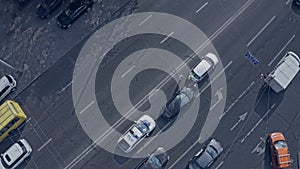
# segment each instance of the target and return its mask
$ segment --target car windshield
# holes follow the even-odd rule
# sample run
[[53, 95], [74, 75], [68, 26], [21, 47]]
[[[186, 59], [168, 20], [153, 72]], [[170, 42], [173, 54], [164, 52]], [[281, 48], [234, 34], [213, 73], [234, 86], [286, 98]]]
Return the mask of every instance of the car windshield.
[[148, 121], [143, 121], [141, 122], [136, 125], [136, 128], [138, 128], [140, 132], [144, 134], [148, 132], [149, 131], [149, 127], [147, 126], [151, 126], [150, 125]]
[[215, 158], [217, 155], [217, 151], [214, 147], [210, 146], [208, 146], [206, 150], [207, 153], [213, 158]]
[[275, 141], [274, 144], [276, 148], [287, 148], [287, 145], [285, 141], [281, 140], [277, 141]]
[[162, 167], [162, 163], [161, 162], [156, 156], [152, 154], [149, 158], [149, 162], [156, 168]]
[[192, 69], [191, 73], [196, 79], [200, 79], [202, 77], [198, 76]]

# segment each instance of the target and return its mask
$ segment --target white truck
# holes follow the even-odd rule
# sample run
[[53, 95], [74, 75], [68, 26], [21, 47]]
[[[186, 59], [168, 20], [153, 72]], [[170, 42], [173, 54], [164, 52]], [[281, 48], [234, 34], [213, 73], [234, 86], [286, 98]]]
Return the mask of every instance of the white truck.
[[298, 73], [300, 69], [300, 60], [298, 56], [293, 52], [292, 51], [288, 51], [276, 66], [272, 72], [264, 79], [267, 84], [277, 93], [282, 91], [286, 89], [287, 87]]

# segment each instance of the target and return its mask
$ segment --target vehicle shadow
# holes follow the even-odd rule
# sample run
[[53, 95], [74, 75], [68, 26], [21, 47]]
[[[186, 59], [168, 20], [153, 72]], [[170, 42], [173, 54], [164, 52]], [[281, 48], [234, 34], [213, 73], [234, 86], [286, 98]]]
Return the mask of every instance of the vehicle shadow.
[[264, 120], [271, 116], [274, 111], [275, 111], [282, 101], [284, 96], [284, 91], [279, 93], [275, 93], [267, 84], [264, 84], [260, 89], [256, 98], [254, 111], [264, 119], [262, 120]]
[[270, 144], [268, 142], [269, 138], [267, 137], [265, 144], [264, 159], [264, 165], [263, 163], [264, 169], [272, 169], [271, 162], [270, 148]]
[[291, 4], [291, 8], [294, 13], [298, 15], [300, 15], [300, 6], [296, 4], [296, 0], [293, 0]]
[[[126, 155], [130, 156], [129, 155], [124, 153], [125, 152], [121, 152], [123, 151], [117, 147], [116, 147], [114, 155], [114, 157], [113, 157], [115, 161], [116, 162], [120, 165], [123, 165], [129, 160], [131, 159], [128, 157], [126, 157]], [[124, 154], [124, 156], [121, 155]]]

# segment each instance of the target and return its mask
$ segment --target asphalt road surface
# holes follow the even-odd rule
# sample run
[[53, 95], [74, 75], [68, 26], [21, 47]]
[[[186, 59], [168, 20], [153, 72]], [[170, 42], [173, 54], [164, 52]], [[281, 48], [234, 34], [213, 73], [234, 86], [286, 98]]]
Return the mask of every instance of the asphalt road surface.
[[[207, 142], [200, 139], [200, 133], [210, 110], [215, 109], [224, 101], [225, 108], [219, 118], [220, 122], [217, 128], [210, 137], [219, 140], [225, 150], [210, 168], [223, 169], [271, 169], [268, 145], [266, 142], [267, 134], [276, 131], [284, 132], [293, 161], [292, 168], [298, 168], [298, 162], [300, 127], [300, 91], [299, 87], [300, 79], [298, 74], [284, 93], [277, 94], [264, 84], [261, 75], [270, 72], [286, 51], [292, 50], [300, 55], [299, 8], [290, 0], [273, 1], [247, 0], [214, 0], [210, 1], [188, 0], [166, 0], [108, 1], [96, 2], [92, 10], [75, 22], [69, 30], [61, 30], [55, 23], [55, 16], [68, 4], [64, 3], [48, 20], [39, 20], [35, 15], [35, 8], [38, 2], [32, 1], [25, 5], [19, 7], [16, 2], [6, 1], [1, 6], [0, 18], [1, 28], [1, 71], [5, 74], [10, 73], [16, 76], [19, 83], [18, 90], [7, 97], [18, 101], [28, 116], [27, 120], [16, 135], [10, 136], [1, 143], [0, 149], [1, 153], [18, 138], [26, 138], [32, 146], [33, 153], [20, 168], [37, 169], [116, 169], [120, 168], [127, 169], [134, 168], [142, 159], [121, 156], [117, 148], [113, 153], [98, 146], [84, 131], [74, 108], [75, 103], [72, 98], [73, 72], [76, 60], [87, 39], [98, 29], [107, 23], [122, 16], [143, 12], [161, 12], [178, 16], [196, 25], [210, 39], [216, 50], [224, 68], [213, 73], [217, 80], [219, 73], [225, 73], [227, 85], [216, 90], [210, 89], [210, 81], [206, 80], [200, 86], [200, 106], [194, 111], [200, 115], [193, 120], [197, 121], [181, 141], [168, 151], [170, 158], [166, 168], [183, 169], [188, 162]], [[107, 122], [119, 132], [124, 133], [141, 114], [133, 113], [125, 120], [114, 105], [115, 98], [111, 95], [112, 76], [119, 64], [134, 52], [144, 49], [157, 48], [172, 52], [183, 60], [193, 56], [191, 49], [174, 39], [159, 35], [147, 34], [129, 38], [119, 43], [106, 55], [104, 64], [98, 69], [95, 84], [96, 100]], [[175, 84], [179, 74], [186, 74], [184, 69], [170, 79], [166, 72], [153, 69], [141, 72], [134, 77], [128, 89], [130, 102], [135, 106], [158, 85], [165, 94], [153, 95], [154, 99], [145, 100], [137, 109], [142, 112], [148, 112], [152, 104], [161, 105], [174, 95], [183, 84]], [[167, 59], [167, 55], [155, 55], [146, 49], [145, 52], [136, 54], [141, 57], [128, 60], [121, 78], [127, 78], [142, 69], [138, 62], [143, 60], [154, 65], [164, 65], [170, 72], [180, 64], [177, 60]], [[165, 139], [163, 145], [156, 141], [156, 136], [166, 124], [162, 122], [149, 139], [139, 145], [132, 154], [138, 154], [143, 151], [149, 153], [159, 146], [167, 146], [171, 139]], [[115, 145], [119, 137], [107, 131], [103, 124], [99, 124], [94, 127], [101, 134], [100, 142], [108, 147]], [[89, 123], [95, 123], [93, 116], [87, 112], [93, 112], [95, 103], [85, 99], [86, 104], [81, 113]], [[250, 52], [259, 60], [259, 64], [255, 65], [245, 57], [245, 52]], [[182, 112], [174, 124], [189, 117], [189, 112]], [[194, 57], [187, 64], [190, 68], [200, 60]], [[121, 80], [116, 82], [116, 89], [121, 88], [124, 84]], [[121, 103], [126, 111], [130, 108], [125, 100]], [[115, 91], [117, 97], [121, 97], [123, 90]], [[151, 16], [143, 24], [152, 24]], [[159, 85], [165, 78], [169, 78], [163, 85]], [[200, 55], [209, 52], [204, 48]], [[151, 114], [157, 118], [159, 114]]]

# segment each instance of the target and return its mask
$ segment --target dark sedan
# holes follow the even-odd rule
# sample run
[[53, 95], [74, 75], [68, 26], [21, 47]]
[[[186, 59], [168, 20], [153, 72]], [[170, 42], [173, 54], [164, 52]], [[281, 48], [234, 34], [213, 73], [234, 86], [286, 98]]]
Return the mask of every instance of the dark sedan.
[[69, 28], [74, 21], [80, 16], [84, 13], [90, 10], [94, 2], [92, 1], [94, 0], [76, 0], [72, 2], [67, 9], [60, 14], [57, 19], [57, 23], [60, 27], [65, 29]]
[[162, 115], [165, 119], [170, 120], [177, 116], [181, 109], [186, 105], [192, 101], [194, 97], [194, 93], [192, 89], [185, 87], [184, 87], [180, 93], [176, 95], [176, 97], [169, 103], [163, 108], [163, 112]]
[[142, 161], [135, 169], [163, 169], [165, 166], [169, 159], [169, 157], [166, 152], [163, 148], [158, 148], [147, 158]]
[[44, 0], [42, 3], [37, 6], [36, 15], [37, 13], [38, 17], [42, 19], [49, 18], [50, 14], [61, 4], [63, 0]]
[[223, 151], [223, 149], [220, 143], [214, 139], [212, 139], [206, 147], [205, 149], [201, 149], [188, 164], [187, 169], [205, 169], [209, 168], [216, 159]]

